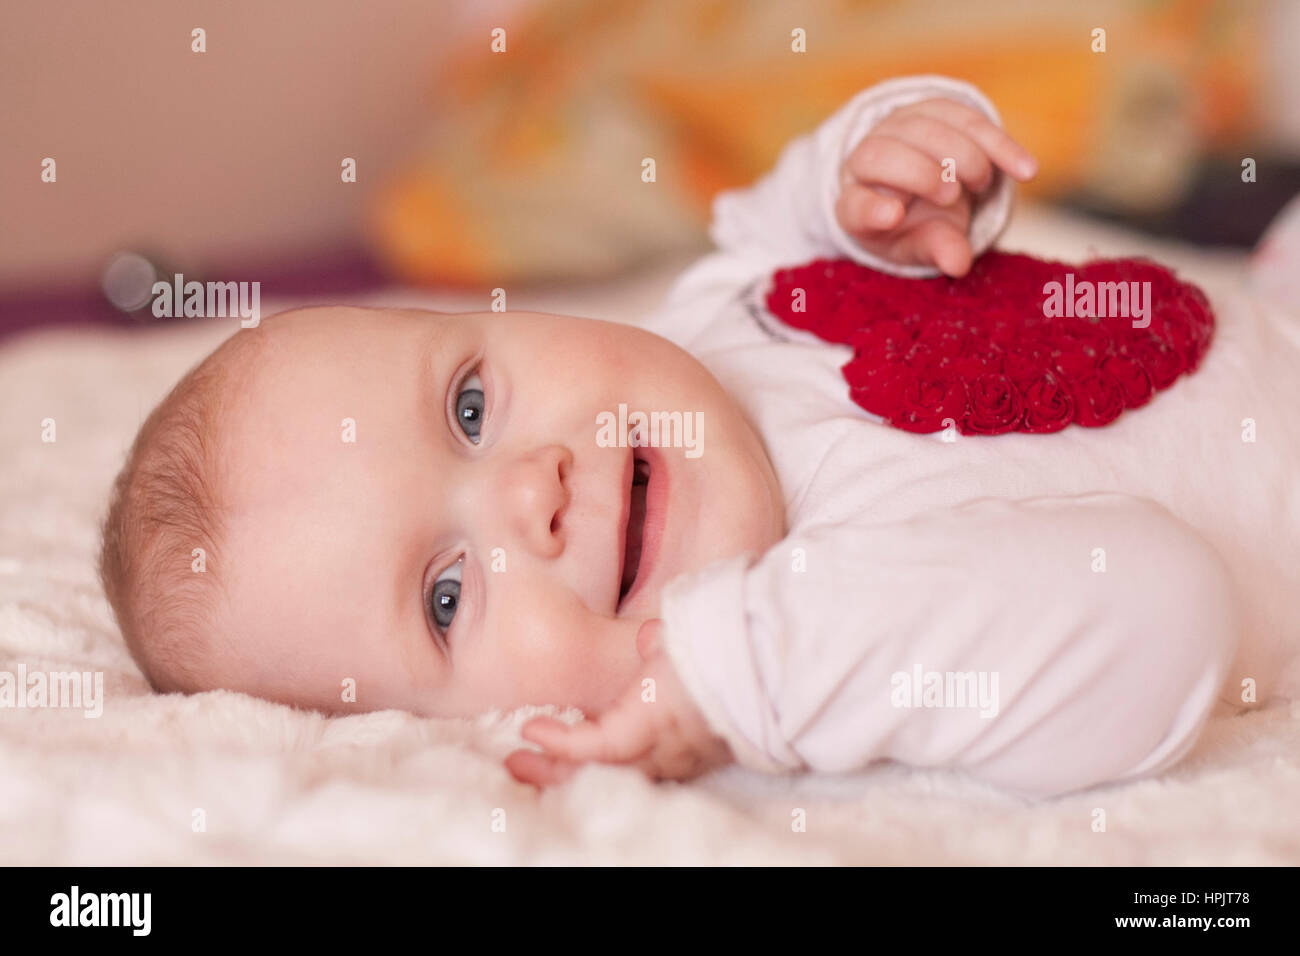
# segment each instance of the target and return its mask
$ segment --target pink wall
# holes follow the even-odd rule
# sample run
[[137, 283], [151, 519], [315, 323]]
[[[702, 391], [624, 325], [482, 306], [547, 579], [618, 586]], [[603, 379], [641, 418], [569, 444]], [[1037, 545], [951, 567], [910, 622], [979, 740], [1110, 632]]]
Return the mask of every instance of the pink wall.
[[[52, 279], [82, 281], [94, 275], [107, 255], [122, 247], [162, 250], [178, 268], [211, 262], [256, 261], [260, 255], [354, 241], [366, 192], [430, 128], [431, 65], [467, 29], [488, 31], [513, 3], [329, 0], [229, 0], [195, 3], [166, 0], [5, 1], [0, 16], [0, 100], [4, 101], [0, 142], [0, 286], [39, 285]], [[353, 186], [340, 183], [340, 160], [346, 155], [358, 160], [359, 182]], [[57, 160], [57, 184], [40, 182], [40, 163], [46, 155]], [[207, 53], [191, 53], [191, 28], [207, 30]]]

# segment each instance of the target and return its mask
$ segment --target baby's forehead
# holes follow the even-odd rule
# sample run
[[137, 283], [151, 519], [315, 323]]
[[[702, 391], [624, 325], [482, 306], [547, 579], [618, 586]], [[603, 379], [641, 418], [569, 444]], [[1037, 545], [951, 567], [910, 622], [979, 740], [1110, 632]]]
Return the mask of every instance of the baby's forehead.
[[226, 431], [225, 452], [234, 491], [264, 492], [266, 486], [295, 482], [310, 485], [314, 468], [338, 469], [356, 458], [366, 459], [390, 447], [404, 431], [409, 439], [419, 407], [420, 372], [429, 351], [443, 337], [436, 314], [336, 308], [298, 310], [264, 321], [260, 327], [236, 332], [236, 336], [262, 333], [259, 344], [252, 348], [238, 347], [222, 360], [225, 369], [222, 426]]
[[[217, 352], [230, 351], [219, 359], [228, 385], [237, 385], [241, 398], [287, 386], [305, 387], [316, 377], [334, 375], [341, 383], [357, 365], [356, 359], [382, 351], [395, 352], [422, 330], [432, 331], [441, 315], [419, 310], [387, 310], [330, 306], [296, 309], [264, 319], [257, 327], [237, 330]], [[315, 369], [321, 376], [307, 375]]]
[[327, 348], [348, 340], [362, 339], [390, 330], [393, 325], [427, 324], [440, 318], [440, 314], [424, 310], [402, 309], [378, 309], [344, 306], [317, 306], [290, 310], [264, 319], [257, 328], [239, 330], [235, 336], [247, 334], [254, 338], [260, 338], [268, 349], [283, 356], [285, 349], [301, 350], [313, 347]]

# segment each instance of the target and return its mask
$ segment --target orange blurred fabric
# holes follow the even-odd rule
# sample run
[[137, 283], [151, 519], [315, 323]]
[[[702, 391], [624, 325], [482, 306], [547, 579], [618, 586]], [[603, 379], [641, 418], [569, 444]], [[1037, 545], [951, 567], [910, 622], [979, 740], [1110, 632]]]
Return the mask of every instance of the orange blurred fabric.
[[[652, 256], [702, 243], [712, 197], [720, 190], [749, 183], [771, 166], [786, 141], [811, 129], [857, 91], [892, 76], [939, 72], [975, 83], [997, 104], [1008, 130], [1039, 157], [1041, 174], [1025, 191], [1042, 198], [1086, 188], [1121, 206], [1155, 206], [1172, 200], [1199, 154], [1249, 136], [1257, 121], [1260, 14], [1257, 3], [1226, 0], [1153, 0], [1087, 4], [1009, 0], [970, 4], [883, 0], [821, 0], [792, 9], [777, 0], [625, 0], [559, 0], [524, 9], [505, 29], [505, 52], [492, 52], [492, 36], [474, 37], [435, 77], [428, 147], [379, 193], [369, 221], [373, 246], [396, 275], [415, 282], [469, 284], [608, 275]], [[1105, 28], [1105, 52], [1094, 51], [1093, 29]], [[646, 159], [654, 160], [654, 182], [641, 177]], [[795, 52], [797, 29], [803, 31], [806, 52]]]

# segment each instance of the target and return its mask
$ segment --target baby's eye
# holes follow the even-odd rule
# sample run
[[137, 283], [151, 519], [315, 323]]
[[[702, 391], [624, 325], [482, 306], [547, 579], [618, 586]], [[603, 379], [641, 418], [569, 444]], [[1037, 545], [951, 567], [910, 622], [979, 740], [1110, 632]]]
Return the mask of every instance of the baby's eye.
[[477, 373], [472, 373], [462, 380], [457, 396], [455, 412], [459, 427], [473, 443], [478, 443], [481, 425], [485, 407], [483, 385]]
[[459, 601], [463, 560], [463, 556], [441, 574], [435, 581], [430, 591], [428, 600], [430, 616], [434, 624], [444, 635], [451, 626]]

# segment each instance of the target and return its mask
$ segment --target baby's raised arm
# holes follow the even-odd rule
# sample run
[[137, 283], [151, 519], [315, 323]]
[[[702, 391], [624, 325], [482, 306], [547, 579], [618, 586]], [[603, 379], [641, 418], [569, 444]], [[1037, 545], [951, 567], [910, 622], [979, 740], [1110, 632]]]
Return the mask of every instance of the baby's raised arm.
[[[836, 223], [868, 254], [893, 266], [935, 267], [953, 277], [967, 273], [974, 256], [973, 242], [982, 250], [992, 241], [992, 221], [985, 211], [978, 237], [973, 241], [970, 233], [974, 206], [1007, 193], [1004, 175], [1025, 181], [1037, 172], [1035, 159], [997, 124], [994, 117], [959, 99], [935, 97], [894, 107], [854, 146], [841, 165], [841, 189], [835, 205]], [[991, 192], [998, 183], [1001, 192]]]
[[1027, 179], [1037, 171], [1033, 157], [1002, 130], [995, 107], [972, 85], [938, 75], [895, 79], [864, 90], [812, 132], [787, 145], [773, 170], [749, 187], [726, 191], [715, 197], [710, 235], [718, 250], [697, 262], [676, 281], [655, 324], [662, 333], [685, 344], [699, 331], [701, 316], [719, 316], [738, 290], [765, 273], [820, 257], [847, 257], [882, 271], [915, 278], [966, 271], [972, 258], [990, 247], [1008, 220], [1015, 179]]

